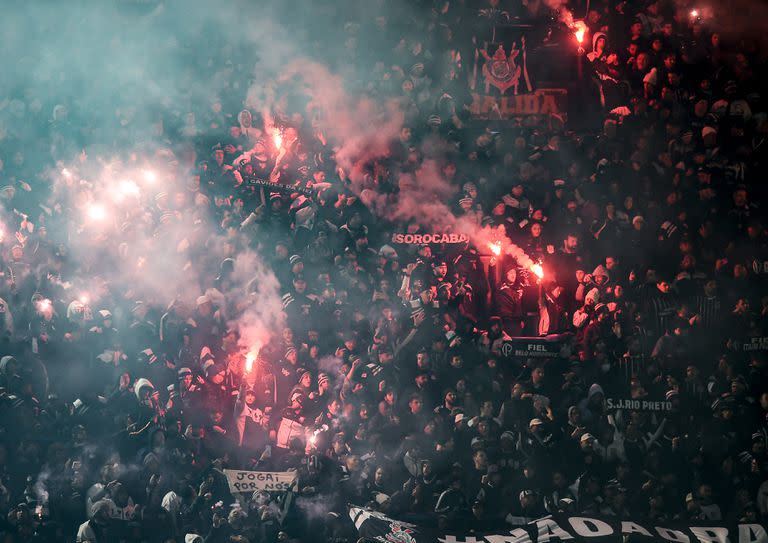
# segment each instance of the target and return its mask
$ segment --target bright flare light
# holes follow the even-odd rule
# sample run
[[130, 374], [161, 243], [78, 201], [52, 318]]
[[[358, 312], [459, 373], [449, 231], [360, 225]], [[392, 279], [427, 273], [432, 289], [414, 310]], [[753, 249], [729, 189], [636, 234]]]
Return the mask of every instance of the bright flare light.
[[691, 9], [690, 16], [693, 18], [697, 18], [699, 15], [699, 11], [695, 9], [693, 9], [692, 11]]
[[47, 311], [51, 309], [52, 307], [52, 303], [50, 299], [43, 299], [38, 302], [38, 306], [40, 311]]
[[501, 253], [502, 249], [501, 243], [497, 242], [495, 243], [490, 243], [489, 246], [490, 249], [493, 254], [498, 257]]
[[245, 358], [246, 362], [245, 367], [245, 371], [246, 373], [250, 373], [257, 355], [253, 352], [252, 351], [247, 353]]
[[89, 301], [89, 299], [88, 295], [84, 294], [80, 296], [79, 300], [82, 304], [87, 305]]
[[72, 173], [67, 169], [65, 168], [61, 170], [61, 173], [65, 178], [70, 179], [72, 178]]
[[283, 137], [280, 131], [276, 129], [274, 129], [272, 135], [273, 143], [278, 150], [282, 149]]
[[584, 39], [587, 28], [586, 24], [582, 21], [576, 21], [573, 26], [574, 30], [574, 36], [576, 37], [578, 44], [582, 44]]
[[544, 275], [544, 272], [542, 267], [541, 264], [537, 263], [536, 264], [532, 264], [530, 267], [531, 272], [535, 274], [539, 279], [543, 279]]
[[94, 221], [101, 221], [105, 219], [107, 215], [105, 209], [102, 205], [98, 204], [92, 204], [89, 208], [87, 212], [88, 218]]
[[157, 179], [157, 175], [152, 171], [148, 170], [144, 170], [143, 173], [143, 177], [146, 182], [150, 183], [154, 183]]
[[129, 179], [125, 179], [120, 181], [118, 189], [121, 194], [125, 196], [138, 196], [140, 191], [138, 185], [133, 181]]

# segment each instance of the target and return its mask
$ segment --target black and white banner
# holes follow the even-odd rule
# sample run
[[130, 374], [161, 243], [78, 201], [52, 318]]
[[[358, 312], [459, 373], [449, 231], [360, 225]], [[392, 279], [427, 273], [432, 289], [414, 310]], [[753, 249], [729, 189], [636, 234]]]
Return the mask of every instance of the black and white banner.
[[635, 399], [627, 397], [614, 397], [606, 397], [605, 404], [606, 409], [611, 411], [621, 409], [652, 412], [671, 412], [673, 409], [673, 402], [665, 400]]
[[525, 526], [512, 528], [504, 532], [484, 534], [470, 533], [436, 534], [431, 524], [422, 527], [388, 518], [381, 513], [350, 506], [349, 513], [361, 537], [384, 543], [536, 543], [564, 541], [579, 543], [588, 541], [598, 543], [622, 543], [627, 535], [634, 542], [717, 543], [768, 543], [768, 533], [763, 525], [754, 523], [735, 524], [703, 522], [656, 522], [652, 521], [574, 516], [554, 515], [535, 520]]
[[515, 337], [502, 343], [500, 350], [502, 355], [506, 357], [537, 358], [556, 358], [562, 356], [566, 356], [570, 353], [565, 353], [564, 349], [570, 336], [563, 334], [556, 334], [543, 337]]
[[740, 342], [734, 342], [734, 349], [738, 351], [745, 352], [751, 352], [768, 351], [768, 337], [752, 337], [747, 340]]

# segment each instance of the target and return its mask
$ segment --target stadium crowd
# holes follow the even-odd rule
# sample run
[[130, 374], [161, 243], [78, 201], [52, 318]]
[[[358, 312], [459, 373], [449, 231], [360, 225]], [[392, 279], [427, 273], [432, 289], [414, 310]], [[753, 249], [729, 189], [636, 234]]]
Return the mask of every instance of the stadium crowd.
[[[313, 122], [313, 104], [285, 79], [270, 87], [280, 99], [269, 113], [244, 109], [250, 73], [239, 73], [231, 59], [248, 53], [212, 43], [195, 76], [241, 80], [221, 96], [166, 105], [157, 114], [157, 142], [133, 151], [130, 115], [108, 135], [89, 125], [90, 114], [69, 103], [43, 103], [22, 91], [0, 111], [5, 120], [1, 165], [3, 217], [0, 294], [0, 541], [266, 542], [355, 541], [358, 536], [346, 513], [347, 503], [369, 506], [395, 518], [486, 532], [559, 511], [605, 516], [764, 522], [768, 516], [768, 357], [768, 247], [762, 208], [768, 129], [764, 84], [758, 80], [766, 53], [747, 41], [721, 38], [716, 21], [691, 16], [690, 7], [657, 1], [591, 3], [583, 76], [597, 123], [576, 131], [545, 121], [474, 131], [458, 38], [463, 32], [537, 13], [535, 25], [551, 20], [532, 2], [512, 7], [492, 0], [477, 12], [459, 2], [436, 2], [417, 20], [388, 20], [383, 4], [373, 2], [342, 27], [333, 58], [381, 55], [358, 74], [369, 96], [394, 99], [404, 119], [396, 139], [355, 173], [337, 167], [334, 143]], [[413, 221], [381, 216], [369, 197], [407, 193], [428, 161], [452, 191], [449, 206], [457, 218], [490, 228], [503, 225], [509, 240], [544, 267], [541, 279], [515, 258], [472, 243], [396, 245], [391, 235], [434, 231]], [[105, 142], [131, 168], [160, 163], [157, 186], [129, 210], [94, 212], [94, 185], [78, 179], [98, 158], [98, 151], [82, 151], [93, 141]], [[168, 270], [168, 301], [149, 289], [115, 279], [143, 273], [137, 238], [188, 255], [188, 267]], [[271, 336], [249, 369], [238, 323], [251, 306], [275, 303], [258, 297], [269, 287], [278, 294]], [[298, 472], [294, 492], [231, 494], [223, 469]], [[507, 356], [511, 338], [547, 335], [560, 351], [551, 357]], [[243, 254], [257, 254], [267, 269], [241, 271]], [[309, 430], [286, 439], [286, 420]], [[76, 236], [94, 241], [85, 255]]]

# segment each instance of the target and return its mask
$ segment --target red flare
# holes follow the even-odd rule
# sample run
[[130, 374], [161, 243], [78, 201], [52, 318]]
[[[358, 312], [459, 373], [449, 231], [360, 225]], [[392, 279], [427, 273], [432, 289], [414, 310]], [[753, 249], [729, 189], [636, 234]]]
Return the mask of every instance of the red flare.
[[250, 373], [253, 367], [254, 362], [258, 356], [257, 352], [249, 351], [245, 357], [245, 372]]
[[278, 151], [282, 149], [283, 138], [282, 134], [279, 130], [275, 129], [273, 129], [272, 136], [273, 142], [275, 146], [275, 147]]
[[582, 21], [575, 21], [572, 28], [577, 41], [580, 45], [582, 44], [587, 30], [586, 24]]

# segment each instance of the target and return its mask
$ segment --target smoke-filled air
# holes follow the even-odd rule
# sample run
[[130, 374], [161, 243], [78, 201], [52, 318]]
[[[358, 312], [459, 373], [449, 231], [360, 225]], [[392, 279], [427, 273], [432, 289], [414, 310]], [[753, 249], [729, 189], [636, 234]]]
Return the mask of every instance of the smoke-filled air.
[[6, 0], [0, 14], [0, 543], [388, 543], [693, 542], [768, 543], [768, 224], [765, 213], [768, 136], [766, 3], [714, 0], [224, 0]]

